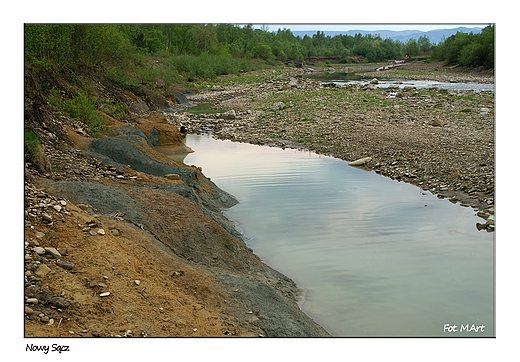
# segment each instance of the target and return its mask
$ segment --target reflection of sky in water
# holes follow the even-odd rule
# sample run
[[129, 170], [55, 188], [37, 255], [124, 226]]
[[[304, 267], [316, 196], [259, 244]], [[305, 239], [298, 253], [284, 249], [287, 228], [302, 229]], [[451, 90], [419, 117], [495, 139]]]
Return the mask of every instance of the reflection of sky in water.
[[307, 300], [302, 308], [335, 336], [407, 336], [424, 335], [443, 336], [443, 323], [486, 323], [486, 335], [493, 334], [493, 234], [477, 231], [475, 212], [429, 194], [425, 195], [416, 187], [348, 166], [346, 162], [302, 151], [255, 146], [188, 135], [187, 144], [196, 151], [186, 157], [185, 163], [201, 166], [204, 174], [220, 187], [236, 196], [241, 202], [226, 212], [228, 218], [237, 221], [249, 239], [248, 244], [262, 260], [293, 279], [307, 291]]

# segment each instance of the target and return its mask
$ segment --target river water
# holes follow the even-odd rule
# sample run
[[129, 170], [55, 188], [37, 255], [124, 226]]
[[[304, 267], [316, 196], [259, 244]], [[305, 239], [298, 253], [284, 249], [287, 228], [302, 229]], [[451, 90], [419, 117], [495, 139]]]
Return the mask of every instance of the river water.
[[237, 197], [240, 203], [224, 213], [228, 218], [235, 221], [248, 239], [247, 244], [266, 263], [294, 280], [306, 293], [300, 308], [334, 336], [356, 337], [371, 336], [394, 337], [438, 336], [453, 337], [494, 336], [494, 234], [476, 230], [475, 223], [483, 221], [475, 216], [475, 211], [438, 198], [411, 185], [386, 178], [375, 173], [352, 167], [344, 161], [306, 151], [274, 148], [217, 140], [207, 136], [187, 135], [186, 144], [196, 152], [187, 155], [183, 162], [202, 167], [203, 173], [221, 188]]
[[[493, 83], [461, 82], [449, 82], [449, 80], [443, 82], [428, 80], [410, 80], [404, 79], [388, 78], [383, 76], [377, 78], [379, 83], [370, 85], [376, 88], [390, 88], [388, 87], [403, 89], [406, 87], [411, 87], [416, 89], [431, 88], [447, 89], [453, 91], [474, 91], [478, 92], [483, 91], [494, 91], [495, 87]], [[371, 80], [375, 77], [366, 77], [353, 73], [347, 73], [338, 72], [334, 73], [319, 73], [314, 75], [312, 74], [307, 77], [340, 85], [350, 84], [369, 85]]]

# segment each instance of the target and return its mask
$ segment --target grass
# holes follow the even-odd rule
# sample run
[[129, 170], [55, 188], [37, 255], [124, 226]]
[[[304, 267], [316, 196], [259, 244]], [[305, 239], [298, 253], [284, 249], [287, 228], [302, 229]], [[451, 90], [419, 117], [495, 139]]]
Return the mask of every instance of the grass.
[[93, 135], [97, 138], [107, 133], [107, 128], [105, 122], [97, 112], [96, 102], [97, 98], [96, 97], [92, 98], [88, 97], [86, 93], [80, 92], [77, 95], [64, 101], [64, 108], [70, 116], [81, 120], [88, 126]]
[[34, 162], [37, 156], [37, 155], [41, 148], [41, 141], [39, 137], [35, 132], [31, 131], [27, 131], [24, 135], [24, 145], [25, 153], [27, 156], [30, 162]]

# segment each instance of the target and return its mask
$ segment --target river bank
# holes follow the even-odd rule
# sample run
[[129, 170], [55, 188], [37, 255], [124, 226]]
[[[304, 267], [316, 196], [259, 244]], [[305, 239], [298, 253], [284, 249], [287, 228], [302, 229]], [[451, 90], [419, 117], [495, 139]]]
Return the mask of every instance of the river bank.
[[[244, 243], [221, 211], [235, 203], [234, 197], [219, 189], [198, 169], [172, 160], [153, 148], [162, 145], [184, 148], [178, 132], [182, 125], [189, 132], [209, 132], [218, 138], [277, 147], [303, 148], [349, 161], [370, 157], [362, 166], [388, 177], [414, 184], [424, 190], [477, 209], [483, 220], [479, 227], [488, 231], [494, 231], [494, 93], [455, 92], [436, 89], [377, 90], [369, 85], [342, 87], [305, 78], [310, 69], [288, 68], [220, 78], [217, 83], [199, 92], [172, 93], [163, 89], [146, 90], [144, 94], [135, 94], [103, 81], [92, 81], [93, 87], [99, 96], [124, 101], [132, 112], [126, 119], [115, 119], [100, 111], [112, 133], [99, 139], [91, 138], [84, 124], [53, 109], [42, 96], [42, 82], [52, 83], [51, 76], [39, 78], [26, 69], [26, 121], [42, 138], [43, 161], [25, 164], [24, 278], [25, 337], [140, 336], [165, 337], [269, 336], [293, 337], [326, 336], [330, 335], [300, 310], [297, 303], [300, 292], [293, 281], [264, 264]], [[425, 72], [435, 77], [490, 79], [488, 73], [470, 73], [428, 63], [427, 69], [394, 70], [402, 77], [418, 77]], [[187, 113], [190, 104], [212, 103], [212, 109], [222, 109], [228, 112]]]
[[[196, 168], [171, 160], [153, 148], [160, 145], [186, 150], [177, 127], [168, 124], [163, 114], [149, 109], [169, 104], [157, 94], [144, 100], [132, 94], [125, 94], [136, 111], [127, 119], [117, 120], [102, 113], [110, 133], [98, 139], [88, 137], [86, 125], [55, 110], [43, 101], [38, 76], [26, 73], [26, 121], [40, 136], [42, 143], [40, 157], [25, 164], [24, 201], [24, 337], [324, 337], [330, 335], [300, 310], [297, 303], [300, 291], [293, 281], [264, 264], [243, 242], [231, 223], [222, 215], [222, 210], [237, 203], [233, 196], [218, 188]], [[117, 97], [123, 92], [116, 87], [94, 82], [108, 96]]]
[[[457, 91], [435, 88], [422, 89], [391, 87], [380, 90], [371, 84], [338, 86], [332, 83], [316, 81], [303, 76], [311, 70], [299, 69], [286, 72], [264, 71], [260, 85], [241, 81], [240, 77], [223, 79], [220, 84], [189, 98], [193, 103], [212, 103], [215, 109], [229, 109], [233, 111], [220, 114], [197, 114], [181, 113], [169, 117], [169, 123], [187, 126], [190, 132], [211, 132], [215, 137], [241, 142], [279, 147], [303, 148], [351, 162], [355, 160], [371, 157], [361, 166], [393, 179], [410, 183], [460, 205], [476, 209], [483, 220], [476, 227], [494, 231], [494, 92]], [[493, 73], [477, 72], [446, 67], [438, 63], [416, 62], [406, 66], [382, 72], [368, 72], [365, 65], [361, 73], [370, 76], [398, 77], [402, 79], [424, 79], [455, 82], [493, 82]]]

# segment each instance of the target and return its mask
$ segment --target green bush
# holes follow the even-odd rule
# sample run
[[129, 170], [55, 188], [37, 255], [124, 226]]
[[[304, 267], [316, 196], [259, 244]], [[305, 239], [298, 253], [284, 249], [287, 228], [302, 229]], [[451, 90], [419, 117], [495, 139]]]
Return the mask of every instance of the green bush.
[[91, 99], [84, 93], [80, 92], [77, 96], [66, 100], [64, 104], [65, 109], [71, 117], [77, 118], [86, 123], [89, 128], [95, 137], [98, 137], [106, 133], [106, 125], [103, 119], [97, 112], [96, 102], [98, 98]]
[[41, 141], [39, 137], [35, 132], [31, 131], [26, 131], [24, 135], [24, 150], [27, 157], [30, 162], [34, 162], [36, 156], [41, 146]]

